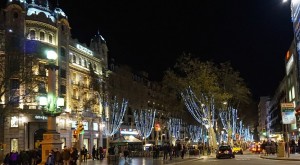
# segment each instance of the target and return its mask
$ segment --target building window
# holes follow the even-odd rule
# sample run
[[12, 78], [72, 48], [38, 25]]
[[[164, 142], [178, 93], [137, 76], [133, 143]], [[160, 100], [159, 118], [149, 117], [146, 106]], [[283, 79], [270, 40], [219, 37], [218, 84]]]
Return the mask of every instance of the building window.
[[79, 56], [79, 65], [81, 65], [82, 61], [82, 60]]
[[36, 35], [34, 30], [30, 30], [30, 39], [33, 40], [35, 39], [35, 35]]
[[18, 79], [11, 79], [10, 84], [10, 100], [13, 105], [18, 105], [20, 97], [19, 94], [20, 96], [19, 92], [19, 88], [20, 84]]
[[61, 48], [61, 56], [65, 57], [65, 53], [66, 55], [65, 51], [66, 52], [65, 49], [66, 48]]
[[65, 145], [66, 147], [66, 138], [61, 138], [62, 146], [61, 144], [61, 148], [62, 150]]
[[66, 86], [65, 85], [61, 85], [60, 88], [61, 95], [62, 94], [66, 94]]
[[90, 139], [86, 138], [84, 139], [83, 140], [83, 144], [86, 149], [89, 149], [89, 140]]
[[62, 78], [66, 78], [66, 70], [64, 69], [60, 69], [60, 75]]
[[72, 121], [71, 126], [71, 128], [76, 128], [77, 126], [77, 121]]
[[43, 41], [44, 41], [45, 37], [45, 33], [44, 32], [40, 32], [40, 40]]
[[73, 63], [76, 63], [76, 57], [77, 56], [73, 55]]
[[13, 138], [13, 140], [12, 138], [10, 142], [11, 144], [11, 151], [16, 152], [14, 151], [18, 151], [18, 145], [19, 147], [18, 143], [18, 139], [17, 138]]
[[95, 138], [93, 140], [93, 145], [97, 146], [96, 147], [97, 149], [98, 145], [98, 140], [99, 139]]
[[59, 123], [61, 127], [61, 129], [66, 129], [66, 119], [61, 119], [60, 118]]
[[12, 116], [11, 119], [11, 127], [18, 127], [19, 126], [18, 123], [19, 120], [17, 116]]
[[98, 123], [93, 123], [93, 129], [94, 131], [98, 131]]
[[89, 127], [88, 122], [86, 121], [83, 122], [84, 128], [84, 130], [90, 130], [88, 129]]
[[49, 38], [49, 43], [52, 43], [52, 37], [51, 33], [48, 37], [49, 37], [48, 40]]

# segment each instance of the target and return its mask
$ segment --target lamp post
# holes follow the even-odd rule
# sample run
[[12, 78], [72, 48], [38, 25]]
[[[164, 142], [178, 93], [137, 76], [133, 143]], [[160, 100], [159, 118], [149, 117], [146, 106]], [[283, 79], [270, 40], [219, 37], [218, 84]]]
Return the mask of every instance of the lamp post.
[[58, 148], [60, 151], [62, 142], [61, 143], [60, 135], [61, 134], [56, 131], [56, 116], [58, 116], [62, 113], [62, 109], [61, 109], [64, 105], [64, 100], [65, 99], [56, 97], [56, 70], [58, 70], [58, 66], [56, 66], [56, 63], [57, 55], [55, 51], [47, 51], [48, 65], [47, 63], [46, 68], [48, 71], [48, 90], [47, 97], [42, 95], [39, 99], [39, 104], [42, 108], [42, 111], [44, 115], [48, 117], [47, 124], [47, 132], [43, 134], [43, 141], [41, 142], [42, 148], [42, 160], [41, 164], [44, 165], [47, 160], [47, 158], [52, 149]]

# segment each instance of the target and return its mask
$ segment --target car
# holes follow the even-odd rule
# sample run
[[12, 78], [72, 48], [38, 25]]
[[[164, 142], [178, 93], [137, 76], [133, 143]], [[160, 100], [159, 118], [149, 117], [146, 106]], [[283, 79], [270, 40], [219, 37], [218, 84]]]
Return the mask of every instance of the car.
[[235, 154], [239, 154], [243, 155], [243, 151], [242, 147], [238, 146], [239, 145], [234, 145], [232, 149]]
[[216, 157], [217, 159], [224, 158], [235, 158], [235, 155], [233, 151], [231, 146], [229, 145], [222, 145], [220, 146], [219, 146], [216, 152]]
[[262, 150], [260, 142], [253, 142], [250, 146], [249, 150], [253, 153], [254, 153], [258, 154], [262, 152]]

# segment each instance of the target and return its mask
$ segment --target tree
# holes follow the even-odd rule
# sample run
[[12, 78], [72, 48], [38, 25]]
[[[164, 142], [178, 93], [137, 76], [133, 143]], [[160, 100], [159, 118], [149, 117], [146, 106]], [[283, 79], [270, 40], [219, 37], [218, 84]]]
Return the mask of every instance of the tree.
[[176, 94], [181, 93], [182, 97], [187, 109], [200, 124], [205, 125], [208, 130], [212, 146], [212, 147], [216, 148], [216, 128], [215, 124], [218, 118], [218, 113], [232, 107], [237, 108], [240, 102], [246, 102], [249, 97], [250, 92], [240, 77], [238, 72], [234, 71], [229, 62], [218, 65], [210, 61], [201, 61], [196, 58], [192, 58], [190, 54], [183, 54], [178, 60], [173, 69], [166, 72], [164, 79], [165, 84]]

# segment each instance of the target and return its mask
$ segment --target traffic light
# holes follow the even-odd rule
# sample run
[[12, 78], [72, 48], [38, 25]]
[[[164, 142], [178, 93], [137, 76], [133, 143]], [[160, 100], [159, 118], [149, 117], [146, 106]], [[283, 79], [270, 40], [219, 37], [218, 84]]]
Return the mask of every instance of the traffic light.
[[4, 146], [1, 142], [0, 144], [0, 151], [3, 151], [4, 150]]
[[82, 123], [80, 123], [79, 125], [78, 123], [77, 131], [78, 133], [76, 134], [84, 134], [84, 127]]
[[78, 138], [78, 134], [77, 130], [74, 130], [73, 133], [73, 137], [76, 141]]

